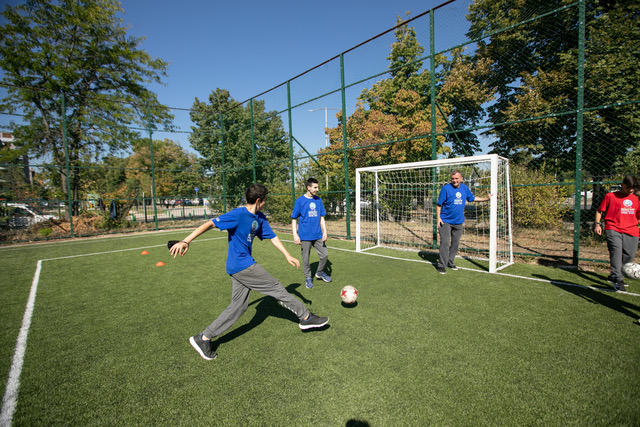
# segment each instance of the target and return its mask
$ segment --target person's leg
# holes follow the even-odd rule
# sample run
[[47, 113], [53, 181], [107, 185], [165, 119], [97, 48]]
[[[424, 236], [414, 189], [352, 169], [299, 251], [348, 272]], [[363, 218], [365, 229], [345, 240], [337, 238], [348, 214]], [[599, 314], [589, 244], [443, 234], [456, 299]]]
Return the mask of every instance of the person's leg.
[[313, 241], [313, 246], [317, 253], [319, 258], [319, 262], [318, 267], [315, 274], [322, 273], [326, 264], [328, 260], [328, 249], [325, 243], [320, 239]]
[[638, 237], [624, 234], [622, 236], [622, 265], [633, 262], [636, 252], [637, 252], [639, 239]]
[[312, 244], [313, 246], [313, 241], [301, 241], [301, 252], [303, 268], [304, 273], [306, 278], [312, 277], [312, 273], [310, 265], [310, 251]]
[[622, 281], [623, 277], [621, 272], [623, 252], [622, 234], [613, 230], [605, 230], [607, 245], [610, 256], [611, 277], [614, 282]]
[[225, 310], [207, 327], [203, 333], [205, 337], [211, 339], [222, 334], [237, 321], [237, 320], [246, 310], [248, 306], [248, 301], [250, 292], [250, 288], [244, 285], [234, 277], [236, 275], [231, 275], [232, 285], [232, 300]]
[[438, 269], [442, 269], [447, 267], [449, 261], [449, 257], [451, 238], [451, 224], [444, 223], [439, 229], [440, 240]]
[[455, 225], [451, 225], [451, 245], [449, 249], [448, 260], [448, 264], [445, 266], [449, 267], [453, 266], [459, 248], [459, 244], [463, 233], [464, 224], [457, 224]]
[[307, 309], [301, 301], [296, 298], [285, 289], [282, 283], [269, 274], [262, 266], [256, 263], [242, 271], [232, 275], [246, 287], [262, 294], [275, 298], [279, 304], [293, 312], [299, 319], [305, 318], [309, 313]]

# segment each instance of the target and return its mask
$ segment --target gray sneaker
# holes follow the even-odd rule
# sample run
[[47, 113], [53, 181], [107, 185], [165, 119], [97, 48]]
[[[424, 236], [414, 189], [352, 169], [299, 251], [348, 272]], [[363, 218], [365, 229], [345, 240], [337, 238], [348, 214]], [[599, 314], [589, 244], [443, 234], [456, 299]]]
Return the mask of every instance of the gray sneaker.
[[446, 269], [443, 267], [438, 267], [438, 271], [439, 273], [444, 275], [445, 273], [446, 275]]
[[318, 328], [323, 326], [327, 324], [330, 318], [326, 317], [317, 316], [310, 312], [309, 313], [309, 317], [305, 320], [301, 319], [299, 323], [299, 327], [304, 330], [314, 328]]
[[212, 360], [217, 357], [217, 353], [211, 349], [211, 341], [202, 339], [202, 333], [190, 337], [189, 341], [192, 347], [206, 360]]
[[458, 268], [455, 264], [453, 264], [449, 265], [449, 267], [450, 269], [455, 271], [459, 269]]
[[325, 272], [315, 273], [315, 277], [324, 281], [325, 282], [329, 283], [333, 281], [332, 280], [330, 276], [328, 276]]
[[621, 280], [619, 281], [617, 281], [614, 285], [614, 289], [619, 292], [625, 292], [625, 286], [626, 284]]

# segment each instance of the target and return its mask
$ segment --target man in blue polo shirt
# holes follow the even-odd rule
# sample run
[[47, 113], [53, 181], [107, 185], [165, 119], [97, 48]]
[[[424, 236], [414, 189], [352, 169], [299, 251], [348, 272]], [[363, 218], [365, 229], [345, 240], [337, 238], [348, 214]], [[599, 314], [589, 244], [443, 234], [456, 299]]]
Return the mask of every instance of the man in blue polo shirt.
[[487, 198], [476, 197], [466, 185], [462, 183], [462, 176], [459, 170], [454, 170], [451, 175], [451, 182], [445, 185], [440, 191], [436, 207], [438, 229], [440, 237], [438, 272], [445, 275], [447, 267], [453, 270], [458, 269], [454, 262], [459, 246], [460, 239], [463, 232], [465, 218], [464, 215], [464, 208], [467, 201], [471, 202], [478, 201], [488, 201], [492, 195], [490, 192]]
[[189, 341], [193, 348], [206, 360], [212, 360], [218, 357], [211, 344], [211, 340], [225, 332], [248, 308], [250, 290], [275, 298], [281, 305], [294, 313], [299, 319], [299, 325], [301, 329], [317, 328], [325, 325], [329, 321], [328, 317], [317, 316], [307, 310], [303, 304], [286, 290], [278, 280], [274, 278], [252, 258], [252, 245], [254, 237], [270, 239], [272, 243], [286, 258], [288, 263], [299, 269], [299, 261], [290, 255], [271, 228], [264, 214], [260, 210], [265, 206], [268, 189], [260, 184], [253, 184], [246, 191], [246, 206], [235, 209], [201, 225], [182, 241], [177, 243], [171, 247], [171, 253], [175, 258], [178, 254], [182, 256], [188, 251], [190, 242], [203, 233], [215, 227], [228, 232], [228, 251], [226, 269], [232, 280], [232, 299], [227, 308], [202, 332], [191, 337]]

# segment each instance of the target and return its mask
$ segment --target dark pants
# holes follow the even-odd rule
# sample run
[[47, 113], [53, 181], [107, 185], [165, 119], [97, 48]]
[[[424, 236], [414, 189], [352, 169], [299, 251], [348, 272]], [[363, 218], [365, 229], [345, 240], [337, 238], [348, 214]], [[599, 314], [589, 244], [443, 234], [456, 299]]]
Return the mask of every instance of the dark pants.
[[463, 232], [464, 226], [463, 224], [452, 224], [444, 223], [439, 229], [440, 240], [438, 268], [450, 267], [454, 265], [454, 260], [458, 251], [460, 240]]

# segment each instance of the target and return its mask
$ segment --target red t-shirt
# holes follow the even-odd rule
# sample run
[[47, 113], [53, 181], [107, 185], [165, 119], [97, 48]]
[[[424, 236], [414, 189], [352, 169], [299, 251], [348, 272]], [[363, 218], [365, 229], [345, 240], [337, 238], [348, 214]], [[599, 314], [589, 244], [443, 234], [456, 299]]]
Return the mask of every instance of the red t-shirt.
[[598, 210], [606, 213], [604, 217], [605, 223], [605, 230], [613, 230], [625, 234], [638, 237], [639, 233], [638, 223], [640, 219], [640, 202], [636, 196], [632, 194], [626, 194], [621, 191], [617, 191], [606, 194]]

